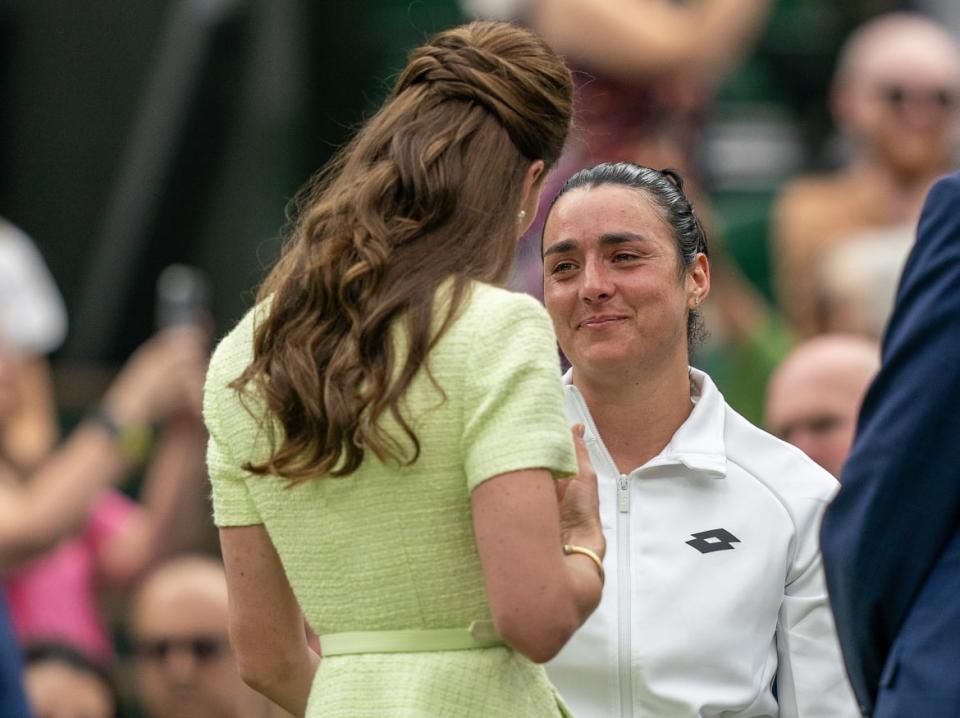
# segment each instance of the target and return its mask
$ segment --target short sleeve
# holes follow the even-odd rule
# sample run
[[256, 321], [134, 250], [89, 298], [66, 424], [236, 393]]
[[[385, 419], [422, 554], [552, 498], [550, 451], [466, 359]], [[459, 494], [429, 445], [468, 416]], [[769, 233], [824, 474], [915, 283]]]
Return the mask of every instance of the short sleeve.
[[565, 414], [559, 359], [553, 328], [543, 307], [533, 298], [525, 295], [502, 293], [492, 307], [483, 308], [484, 316], [473, 336], [464, 384], [464, 407], [462, 449], [468, 486], [471, 491], [484, 481], [500, 474], [527, 469], [548, 469], [555, 479], [573, 475], [577, 468], [571, 433]]
[[[250, 475], [235, 457], [230, 448], [228, 429], [224, 426], [221, 407], [225, 394], [233, 391], [223, 377], [223, 358], [218, 351], [211, 361], [204, 390], [204, 420], [208, 431], [207, 466], [212, 488], [212, 499], [214, 522], [218, 527], [255, 525], [263, 522], [246, 483]], [[247, 418], [237, 413], [234, 418], [238, 420]], [[236, 412], [244, 411], [237, 401]], [[234, 373], [240, 375], [241, 368]]]

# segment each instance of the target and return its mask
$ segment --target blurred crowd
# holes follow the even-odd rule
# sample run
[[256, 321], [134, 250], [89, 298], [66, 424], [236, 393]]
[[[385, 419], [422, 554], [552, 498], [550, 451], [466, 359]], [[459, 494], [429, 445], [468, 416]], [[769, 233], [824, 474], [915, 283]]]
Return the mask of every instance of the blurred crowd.
[[[827, 96], [834, 125], [830, 166], [792, 176], [777, 189], [767, 233], [772, 295], [747, 277], [730, 250], [738, 242], [712, 207], [710, 180], [701, 170], [699, 153], [714, 98], [734, 71], [746, 62], [776, 3], [771, 0], [706, 0], [686, 4], [659, 0], [463, 0], [464, 12], [522, 22], [541, 33], [576, 69], [577, 130], [543, 194], [546, 203], [573, 171], [602, 161], [625, 160], [657, 168], [675, 167], [684, 175], [710, 238], [713, 291], [704, 309], [707, 334], [692, 363], [718, 369], [718, 384], [730, 403], [745, 415], [762, 417], [765, 429], [800, 448], [838, 479], [854, 435], [859, 405], [879, 365], [879, 345], [927, 191], [935, 179], [955, 167], [960, 111], [960, 31], [929, 15], [903, 11], [868, 14], [839, 50]], [[59, 407], [49, 358], [68, 335], [71, 307], [65, 305], [36, 245], [13, 224], [0, 220], [0, 566], [10, 626], [23, 649], [25, 686], [35, 714], [41, 718], [148, 716], [258, 717], [285, 714], [241, 683], [228, 640], [226, 586], [211, 527], [200, 395], [208, 353], [215, 339], [212, 317], [201, 312], [167, 321], [129, 357], [95, 403], [78, 418]], [[542, 298], [541, 216], [521, 244], [511, 285]]]

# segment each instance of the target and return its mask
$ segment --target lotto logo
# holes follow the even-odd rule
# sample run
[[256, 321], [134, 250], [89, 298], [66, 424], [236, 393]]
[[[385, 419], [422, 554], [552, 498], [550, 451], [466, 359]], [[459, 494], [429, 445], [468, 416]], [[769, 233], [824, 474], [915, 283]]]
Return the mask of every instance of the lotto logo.
[[735, 548], [732, 544], [741, 542], [738, 538], [725, 529], [720, 528], [710, 530], [691, 534], [695, 538], [685, 542], [703, 554], [708, 553], [725, 550], [731, 550]]

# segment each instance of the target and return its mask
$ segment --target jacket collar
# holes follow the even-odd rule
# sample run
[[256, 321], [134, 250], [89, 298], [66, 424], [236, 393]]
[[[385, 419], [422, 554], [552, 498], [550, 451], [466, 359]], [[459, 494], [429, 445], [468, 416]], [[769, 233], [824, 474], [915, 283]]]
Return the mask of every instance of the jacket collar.
[[[722, 395], [707, 374], [690, 366], [691, 395], [694, 406], [687, 420], [679, 427], [669, 442], [660, 453], [642, 466], [640, 470], [656, 467], [681, 465], [706, 478], [725, 478], [727, 471], [727, 462], [724, 438], [726, 404]], [[588, 432], [596, 434], [595, 425], [584, 400], [578, 389], [572, 383], [572, 368], [562, 376], [566, 391], [575, 395], [582, 410], [588, 419]], [[598, 434], [594, 439], [602, 443]]]

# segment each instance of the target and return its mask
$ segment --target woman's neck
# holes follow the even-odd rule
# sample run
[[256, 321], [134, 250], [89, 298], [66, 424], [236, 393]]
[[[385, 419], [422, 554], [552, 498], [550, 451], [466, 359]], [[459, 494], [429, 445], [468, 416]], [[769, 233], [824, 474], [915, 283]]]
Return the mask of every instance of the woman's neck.
[[690, 414], [692, 407], [688, 368], [685, 360], [668, 363], [659, 369], [637, 369], [628, 375], [602, 374], [593, 375], [573, 369], [573, 383], [583, 396], [601, 438], [621, 473], [629, 473], [659, 454]]

